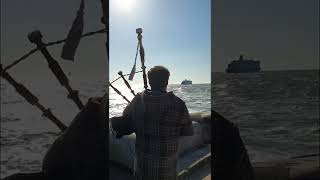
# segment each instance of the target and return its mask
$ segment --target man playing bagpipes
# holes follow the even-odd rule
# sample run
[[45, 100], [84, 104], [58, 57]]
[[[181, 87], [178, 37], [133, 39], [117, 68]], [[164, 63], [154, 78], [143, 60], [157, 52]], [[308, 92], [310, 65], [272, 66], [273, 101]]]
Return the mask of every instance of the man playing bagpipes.
[[192, 136], [193, 132], [192, 123], [189, 116], [189, 113], [184, 101], [177, 97], [171, 92], [166, 91], [170, 74], [167, 68], [160, 66], [155, 66], [148, 71], [148, 78], [151, 89], [137, 94], [123, 112], [123, 116], [111, 118], [111, 124], [114, 137], [120, 138], [124, 135], [130, 134], [134, 132], [136, 135], [136, 155], [134, 169], [134, 174], [136, 179], [151, 180], [176, 180], [178, 175], [177, 170], [178, 145], [180, 136]]

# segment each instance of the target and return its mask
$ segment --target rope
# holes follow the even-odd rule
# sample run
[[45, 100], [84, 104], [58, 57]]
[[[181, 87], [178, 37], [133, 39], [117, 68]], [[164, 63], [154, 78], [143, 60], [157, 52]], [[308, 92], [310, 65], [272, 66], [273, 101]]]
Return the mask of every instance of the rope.
[[[121, 78], [121, 76], [117, 78], [110, 83], [111, 84], [112, 84]], [[140, 71], [136, 71], [135, 74], [138, 73], [142, 72], [142, 70]], [[126, 75], [122, 75], [125, 76], [129, 76], [131, 74], [124, 74]]]
[[[13, 67], [19, 63], [24, 60], [28, 57], [33, 54], [40, 49], [38, 48], [34, 48], [36, 49], [33, 49], [26, 54], [24, 55], [20, 58], [16, 60], [11, 64], [4, 68], [3, 70], [6, 71]], [[102, 29], [95, 31], [86, 33], [81, 36], [81, 38], [94, 35], [100, 33], [105, 33], [106, 31], [106, 29]], [[44, 47], [47, 47], [63, 43], [64, 42], [68, 39], [66, 37], [65, 39], [56, 41], [54, 42], [50, 42], [44, 45]]]
[[[113, 86], [112, 83], [113, 83], [119, 79], [122, 78], [123, 78], [125, 81], [124, 76], [127, 76], [131, 74], [130, 72], [130, 74], [126, 74], [121, 76], [119, 73], [120, 77], [119, 77], [110, 83], [109, 81], [109, 85], [118, 95], [122, 96], [123, 100], [124, 99], [129, 103], [131, 102], [122, 94], [121, 93], [118, 89]], [[134, 92], [133, 91], [130, 86], [130, 85], [128, 86], [127, 84], [127, 86], [131, 91], [134, 95], [135, 96]], [[143, 71], [138, 71], [134, 73], [139, 73]]]
[[309, 157], [320, 156], [320, 153], [316, 154], [313, 154], [303, 155], [291, 157], [291, 159], [302, 158]]

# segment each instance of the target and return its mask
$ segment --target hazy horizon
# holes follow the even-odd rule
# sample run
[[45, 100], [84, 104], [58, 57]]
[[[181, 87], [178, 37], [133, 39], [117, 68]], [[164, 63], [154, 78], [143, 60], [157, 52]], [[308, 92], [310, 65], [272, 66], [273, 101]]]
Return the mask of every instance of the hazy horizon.
[[[303, 69], [261, 69], [260, 72], [265, 72], [280, 71], [313, 71], [320, 70], [319, 66], [318, 68], [314, 68], [306, 69], [307, 68]], [[217, 71], [212, 71], [212, 73], [217, 73], [215, 72], [220, 73], [226, 73], [225, 70], [221, 70]]]
[[[205, 69], [214, 72], [224, 72], [227, 65], [232, 59], [237, 59], [241, 53], [249, 57], [253, 56], [261, 62], [262, 71], [285, 70], [319, 69], [319, 1], [313, 0], [307, 1], [293, 0], [257, 2], [252, 0], [237, 1], [233, 0], [213, 1], [211, 8], [211, 15], [207, 0], [201, 3], [194, 1], [188, 1], [181, 6], [181, 1], [175, 1], [168, 10], [166, 3], [153, 4], [143, 0], [134, 2], [131, 12], [127, 6], [113, 8], [117, 21], [123, 25], [130, 28], [126, 32], [119, 30], [119, 34], [123, 35], [122, 40], [115, 45], [123, 51], [110, 52], [111, 54], [118, 53], [122, 55], [124, 50], [128, 56], [124, 57], [127, 62], [121, 62], [123, 66], [118, 66], [109, 70], [112, 75], [110, 82], [117, 75], [117, 71], [121, 70], [125, 72], [130, 71], [134, 60], [136, 41], [135, 27], [144, 26], [144, 38], [146, 54], [146, 64], [148, 68], [159, 64], [164, 65], [173, 60], [182, 61], [168, 66], [172, 73], [172, 83], [178, 83], [187, 78], [197, 83], [202, 75], [208, 78], [202, 82], [210, 82], [210, 73], [206, 74], [201, 71]], [[1, 63], [6, 66], [36, 46], [27, 40], [27, 34], [36, 29], [42, 30], [44, 43], [65, 38], [79, 7], [80, 0], [58, 1], [41, 0], [25, 1], [12, 0], [10, 1], [1, 1]], [[48, 48], [55, 59], [59, 62], [66, 73], [71, 73], [73, 78], [100, 79], [104, 80], [108, 77], [105, 48], [105, 34], [95, 36], [82, 39], [75, 57], [75, 62], [66, 61], [60, 59], [61, 45]], [[52, 73], [48, 70], [47, 65], [41, 53], [37, 52], [8, 72], [17, 77], [17, 80], [25, 81], [37, 76], [52, 77]], [[102, 15], [100, 2], [92, 1], [85, 1], [84, 32], [93, 31], [105, 27], [99, 22]], [[181, 33], [179, 29], [165, 21], [156, 21], [162, 18], [170, 19], [181, 20], [187, 17], [186, 27], [194, 27], [180, 29], [189, 31]], [[171, 39], [177, 43], [171, 44], [167, 43], [172, 36], [184, 33], [188, 38]], [[189, 12], [197, 10], [195, 4], [199, 4], [199, 9], [204, 8], [204, 12], [198, 16]], [[178, 11], [180, 6], [185, 15], [189, 14], [193, 17], [184, 16], [178, 17], [174, 16]], [[181, 66], [182, 62], [188, 62], [188, 67], [182, 67], [179, 71], [171, 70], [172, 67]], [[115, 43], [112, 34], [116, 27], [111, 27], [110, 39], [111, 43]], [[111, 56], [109, 61], [124, 60], [120, 57]], [[142, 82], [141, 74], [137, 74], [134, 81]], [[194, 36], [203, 31], [210, 33], [203, 36]], [[149, 13], [153, 18], [140, 16], [144, 13]], [[198, 67], [198, 61], [206, 61], [204, 65]], [[140, 59], [138, 59], [136, 70], [140, 70]], [[175, 72], [179, 73], [181, 78], [173, 78]], [[180, 59], [176, 58], [178, 53], [185, 55]], [[184, 47], [175, 48], [177, 44], [183, 44]], [[143, 8], [143, 12], [137, 12], [139, 7]], [[205, 46], [197, 48], [203, 41]], [[204, 28], [198, 27], [198, 23], [203, 24]], [[199, 77], [194, 78], [191, 74], [195, 74]], [[152, 25], [142, 25], [147, 22]], [[269, 13], [271, 8], [274, 13]], [[208, 51], [203, 47], [208, 46]], [[186, 74], [180, 74], [183, 70]], [[211, 19], [212, 27], [209, 21]]]
[[238, 59], [239, 55], [242, 54], [247, 57], [253, 57], [261, 62], [261, 66], [262, 70], [312, 69], [319, 69], [319, 1], [315, 0], [306, 1], [296, 0], [288, 0], [278, 1], [274, 0], [264, 1], [244, 0], [240, 1], [234, 0], [222, 0], [220, 1], [214, 0], [212, 5], [213, 21], [213, 39], [212, 52], [213, 58], [211, 63], [213, 72], [220, 72], [224, 71], [230, 61], [234, 59]]

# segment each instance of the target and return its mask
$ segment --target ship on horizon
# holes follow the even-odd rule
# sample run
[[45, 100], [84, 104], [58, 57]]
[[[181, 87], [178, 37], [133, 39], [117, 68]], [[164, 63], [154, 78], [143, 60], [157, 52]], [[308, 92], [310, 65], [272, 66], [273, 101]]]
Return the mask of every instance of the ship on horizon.
[[182, 81], [181, 84], [182, 85], [192, 84], [192, 82], [193, 81], [189, 80], [186, 79]]
[[252, 59], [244, 59], [243, 55], [240, 55], [239, 59], [237, 60], [233, 60], [232, 62], [228, 64], [228, 66], [226, 70], [227, 73], [248, 73], [259, 72], [261, 69], [260, 65], [260, 61]]

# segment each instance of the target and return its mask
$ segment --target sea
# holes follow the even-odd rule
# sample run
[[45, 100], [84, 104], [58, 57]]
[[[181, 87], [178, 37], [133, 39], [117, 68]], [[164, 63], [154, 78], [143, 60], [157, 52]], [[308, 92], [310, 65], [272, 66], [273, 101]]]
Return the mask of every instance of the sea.
[[229, 120], [235, 123], [239, 128], [241, 136], [246, 146], [251, 162], [264, 162], [290, 158], [296, 156], [320, 153], [319, 144], [320, 125], [319, 116], [319, 70], [293, 70], [291, 71], [268, 71], [256, 73], [240, 74], [213, 73], [212, 93], [213, 109]]
[[[211, 108], [211, 83], [205, 84], [194, 84], [190, 85], [170, 84], [168, 86], [167, 91], [171, 91], [185, 102], [188, 109], [189, 113], [198, 112], [210, 112]], [[110, 87], [109, 91], [110, 95], [109, 100], [110, 107], [109, 112], [109, 117], [121, 116], [124, 109], [128, 103], [112, 89]], [[131, 100], [134, 96], [127, 87], [121, 86], [122, 91], [121, 92], [124, 96]], [[142, 84], [131, 87], [137, 92], [142, 92], [144, 89], [143, 84]]]
[[[186, 102], [189, 112], [210, 112], [211, 108], [239, 126], [240, 133], [247, 148], [251, 161], [260, 162], [284, 159], [297, 155], [319, 153], [319, 70], [306, 70], [304, 71], [270, 71], [247, 74], [212, 73], [212, 84], [196, 84], [188, 85], [172, 84], [168, 85], [168, 91], [172, 91], [179, 97]], [[37, 108], [29, 104], [5, 81], [1, 79], [1, 173], [1, 178], [17, 172], [40, 172], [43, 158], [45, 153], [59, 133], [59, 129], [46, 119]], [[75, 105], [66, 98], [67, 92], [58, 84], [51, 83], [50, 87], [36, 86], [27, 82], [28, 87], [38, 96], [41, 103], [46, 107], [50, 107], [53, 113], [63, 122], [68, 125], [79, 111]], [[80, 97], [85, 103], [90, 97], [98, 97], [104, 94], [106, 86], [104, 81], [80, 81], [71, 85], [79, 91]], [[119, 116], [127, 104], [125, 100], [111, 89], [109, 89], [109, 117]], [[114, 85], [130, 100], [134, 97], [125, 86], [119, 83]], [[143, 85], [139, 84], [132, 86], [135, 92], [143, 91]]]

